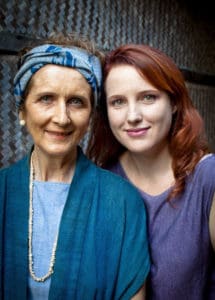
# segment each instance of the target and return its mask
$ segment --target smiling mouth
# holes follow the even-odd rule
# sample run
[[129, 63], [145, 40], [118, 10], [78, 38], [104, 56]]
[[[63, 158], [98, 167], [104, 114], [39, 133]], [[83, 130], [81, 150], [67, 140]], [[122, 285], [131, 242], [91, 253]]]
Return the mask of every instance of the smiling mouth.
[[137, 136], [141, 136], [145, 135], [149, 128], [150, 127], [146, 127], [144, 128], [134, 128], [125, 130], [129, 136], [134, 136], [132, 137]]
[[146, 131], [150, 128], [149, 127], [146, 127], [142, 128], [136, 128], [126, 129], [127, 132], [141, 132]]
[[46, 132], [50, 135], [54, 137], [60, 137], [58, 138], [62, 137], [66, 137], [68, 136], [73, 132], [69, 131], [71, 132], [63, 132], [49, 131], [47, 130]]

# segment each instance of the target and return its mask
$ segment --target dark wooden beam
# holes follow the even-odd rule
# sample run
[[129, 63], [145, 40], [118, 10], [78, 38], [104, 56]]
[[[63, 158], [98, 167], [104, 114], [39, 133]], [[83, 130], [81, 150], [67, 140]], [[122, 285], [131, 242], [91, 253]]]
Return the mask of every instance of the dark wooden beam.
[[[31, 37], [23, 35], [18, 35], [3, 31], [1, 32], [0, 33], [0, 55], [4, 54], [9, 55], [15, 55], [30, 42], [34, 41], [35, 40]], [[197, 84], [211, 86], [215, 86], [215, 73], [214, 75], [210, 74], [205, 74], [193, 71], [188, 69], [182, 68], [179, 67], [183, 74], [186, 81]]]
[[24, 35], [14, 34], [5, 31], [1, 31], [0, 34], [0, 54], [15, 55], [30, 42], [34, 40], [33, 38]]

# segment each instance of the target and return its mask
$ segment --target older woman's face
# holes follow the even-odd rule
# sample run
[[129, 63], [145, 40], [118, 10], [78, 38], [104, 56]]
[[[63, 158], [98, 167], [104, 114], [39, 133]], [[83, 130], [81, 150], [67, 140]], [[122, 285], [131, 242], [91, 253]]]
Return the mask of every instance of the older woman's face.
[[71, 155], [86, 132], [89, 122], [92, 107], [91, 104], [91, 88], [84, 77], [80, 73], [74, 69], [66, 67], [53, 65], [46, 65], [36, 72], [31, 80], [30, 87], [24, 105], [23, 109], [20, 113], [20, 118], [25, 120], [27, 128], [33, 139], [36, 146], [47, 155], [54, 156], [62, 156]]

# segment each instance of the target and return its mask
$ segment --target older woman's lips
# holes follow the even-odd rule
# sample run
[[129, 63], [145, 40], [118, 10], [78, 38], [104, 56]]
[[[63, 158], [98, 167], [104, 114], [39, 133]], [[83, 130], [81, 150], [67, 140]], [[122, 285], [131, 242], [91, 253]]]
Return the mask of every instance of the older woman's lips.
[[126, 131], [128, 135], [128, 136], [133, 137], [140, 137], [145, 136], [149, 128], [149, 127], [145, 128], [137, 128], [127, 129]]
[[46, 130], [46, 133], [52, 138], [56, 139], [60, 139], [60, 140], [64, 139], [70, 135], [71, 134], [71, 130], [70, 132], [66, 132], [50, 131]]

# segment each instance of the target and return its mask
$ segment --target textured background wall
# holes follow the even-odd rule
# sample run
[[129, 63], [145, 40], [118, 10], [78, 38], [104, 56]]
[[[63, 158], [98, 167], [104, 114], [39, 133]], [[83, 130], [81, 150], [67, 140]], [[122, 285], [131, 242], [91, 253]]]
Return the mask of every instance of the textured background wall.
[[206, 0], [202, 5], [192, 1], [162, 0], [120, 0], [116, 1], [106, 0], [27, 0], [12, 0], [8, 1], [0, 0], [0, 124], [0, 166], [6, 166], [23, 156], [31, 145], [31, 140], [25, 131], [21, 129], [18, 123], [17, 112], [14, 105], [12, 93], [12, 81], [16, 70], [17, 52], [32, 37], [44, 38], [53, 32], [62, 32], [66, 35], [71, 32], [87, 35], [91, 39], [95, 41], [100, 48], [107, 51], [119, 45], [131, 42], [149, 44], [164, 51], [173, 58], [184, 74], [193, 100], [205, 120], [206, 131], [212, 148], [215, 150], [215, 47], [215, 36], [213, 12], [210, 2]]

